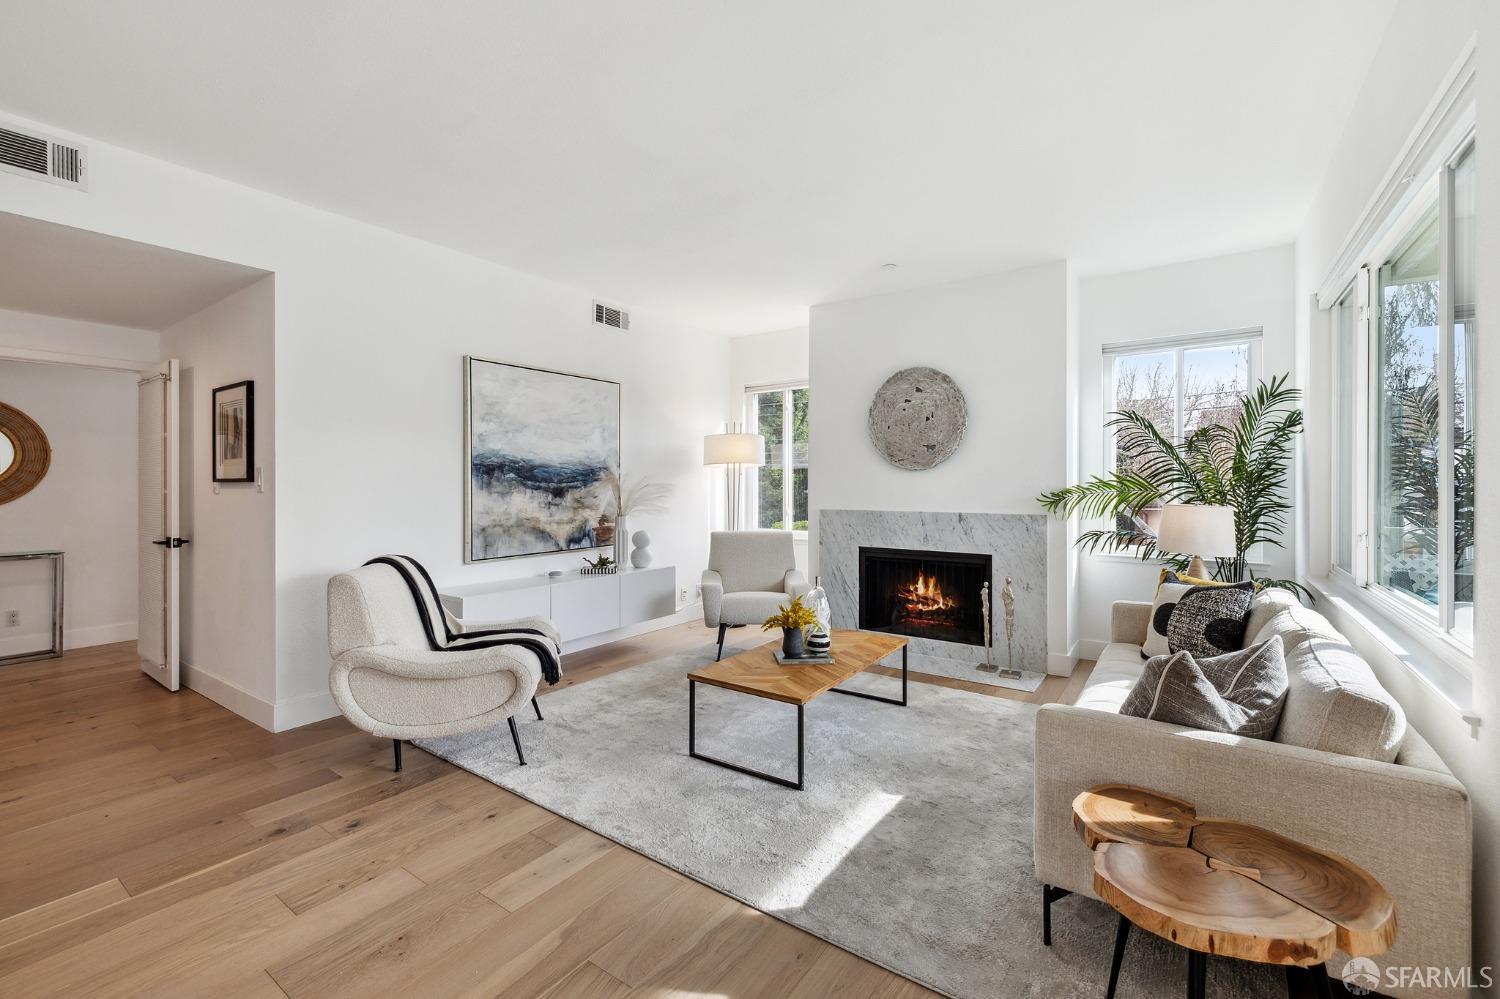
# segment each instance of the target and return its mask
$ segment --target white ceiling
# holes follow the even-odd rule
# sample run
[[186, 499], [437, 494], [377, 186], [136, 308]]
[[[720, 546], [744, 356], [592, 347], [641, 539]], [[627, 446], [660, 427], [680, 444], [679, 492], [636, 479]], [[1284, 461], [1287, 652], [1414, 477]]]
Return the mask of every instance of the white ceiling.
[[266, 271], [7, 213], [0, 213], [0, 308], [158, 332], [266, 276]]
[[6, 0], [0, 43], [0, 104], [17, 113], [575, 285], [599, 296], [666, 312], [720, 333], [801, 325], [810, 304], [1071, 257], [1087, 272], [1149, 265], [1288, 241], [1304, 215], [1395, 0], [927, 0], [743, 0], [739, 2], [411, 0], [131, 0]]

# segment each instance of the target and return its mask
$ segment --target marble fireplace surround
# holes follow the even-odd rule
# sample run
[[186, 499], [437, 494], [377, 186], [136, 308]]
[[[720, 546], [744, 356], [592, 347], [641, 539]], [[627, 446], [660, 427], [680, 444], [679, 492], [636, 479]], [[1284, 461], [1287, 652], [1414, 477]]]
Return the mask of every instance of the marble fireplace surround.
[[1027, 674], [1019, 681], [1007, 681], [975, 669], [985, 658], [981, 647], [915, 637], [909, 639], [912, 670], [1030, 690], [1038, 686], [1045, 675], [1047, 660], [1047, 522], [1045, 515], [848, 510], [818, 511], [818, 574], [828, 596], [835, 628], [857, 628], [860, 547], [871, 547], [987, 554], [993, 559], [993, 595], [992, 636], [994, 662], [1005, 665], [1006, 643], [1000, 590], [1006, 575], [1011, 576], [1015, 600], [1014, 663]]

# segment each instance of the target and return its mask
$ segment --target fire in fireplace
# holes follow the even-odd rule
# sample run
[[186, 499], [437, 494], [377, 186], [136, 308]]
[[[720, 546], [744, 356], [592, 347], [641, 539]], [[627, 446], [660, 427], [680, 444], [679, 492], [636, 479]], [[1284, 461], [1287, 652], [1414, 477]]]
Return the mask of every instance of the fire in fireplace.
[[975, 645], [984, 645], [982, 587], [991, 580], [991, 555], [861, 547], [859, 553], [859, 601], [858, 626], [862, 629]]

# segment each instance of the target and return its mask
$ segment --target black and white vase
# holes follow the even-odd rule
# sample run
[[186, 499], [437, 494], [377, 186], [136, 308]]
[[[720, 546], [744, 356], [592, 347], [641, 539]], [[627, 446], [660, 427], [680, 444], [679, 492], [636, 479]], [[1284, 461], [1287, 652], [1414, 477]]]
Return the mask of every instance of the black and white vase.
[[806, 651], [809, 656], [828, 656], [831, 652], [831, 639], [827, 632], [820, 629], [814, 629], [806, 636], [805, 645]]

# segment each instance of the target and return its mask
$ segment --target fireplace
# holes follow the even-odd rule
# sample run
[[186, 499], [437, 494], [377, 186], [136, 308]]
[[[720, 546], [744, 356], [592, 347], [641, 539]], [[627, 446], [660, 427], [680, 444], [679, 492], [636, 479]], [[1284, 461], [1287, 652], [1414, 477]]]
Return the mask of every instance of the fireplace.
[[984, 613], [980, 591], [992, 578], [992, 557], [987, 554], [976, 554], [865, 547], [859, 547], [858, 628], [976, 646], [984, 646]]

